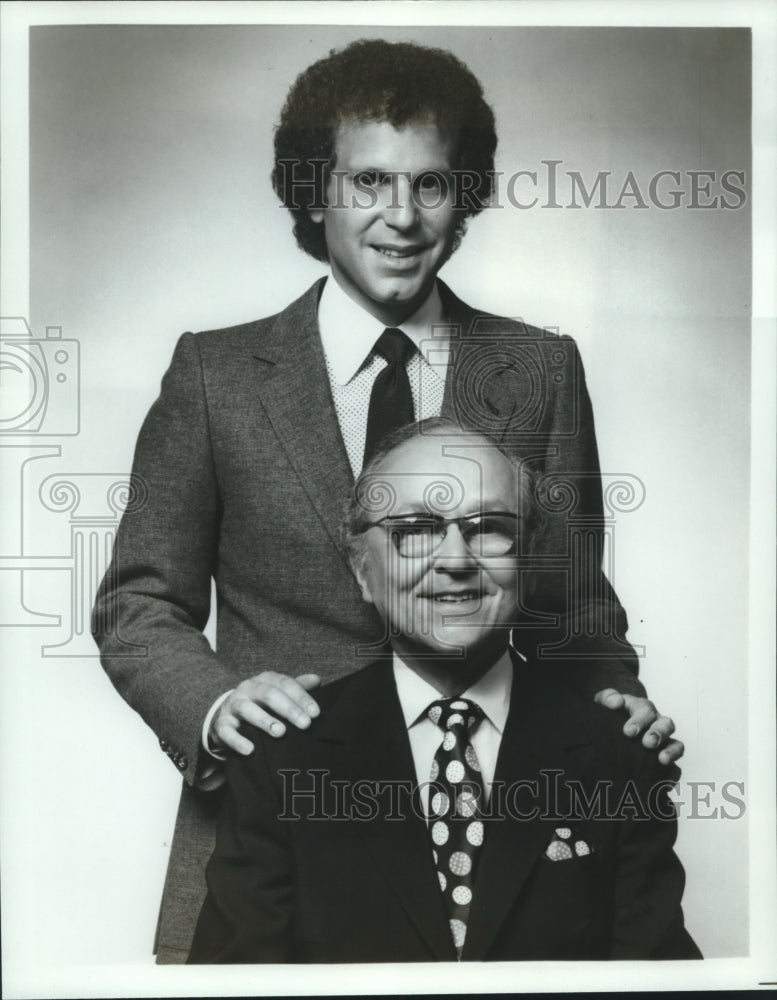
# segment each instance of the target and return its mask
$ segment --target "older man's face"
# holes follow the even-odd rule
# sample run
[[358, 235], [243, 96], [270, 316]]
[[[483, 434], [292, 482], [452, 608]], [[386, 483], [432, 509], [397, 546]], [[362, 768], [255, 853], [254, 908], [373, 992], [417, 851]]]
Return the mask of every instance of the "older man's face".
[[[518, 595], [518, 571], [515, 540], [518, 532], [518, 488], [515, 471], [503, 455], [478, 438], [426, 436], [403, 443], [382, 462], [365, 486], [365, 496], [392, 498], [374, 504], [367, 518], [374, 523], [388, 516], [389, 520], [365, 531], [363, 557], [357, 572], [364, 598], [374, 604], [389, 628], [393, 647], [401, 655], [423, 656], [443, 654], [469, 657], [476, 652], [493, 657], [507, 647], [509, 625], [515, 620]], [[459, 518], [486, 513], [510, 515], [446, 525], [443, 539], [429, 530], [432, 524], [424, 515]], [[422, 517], [418, 529], [402, 518]], [[444, 444], [456, 452], [452, 455], [442, 454]]]
[[411, 124], [398, 129], [385, 121], [341, 124], [336, 136], [336, 167], [327, 192], [328, 209], [310, 211], [311, 219], [324, 225], [331, 268], [338, 282], [356, 302], [387, 325], [397, 325], [414, 312], [428, 296], [437, 273], [451, 253], [459, 216], [453, 208], [455, 197], [450, 177], [453, 153], [451, 143], [433, 124]]

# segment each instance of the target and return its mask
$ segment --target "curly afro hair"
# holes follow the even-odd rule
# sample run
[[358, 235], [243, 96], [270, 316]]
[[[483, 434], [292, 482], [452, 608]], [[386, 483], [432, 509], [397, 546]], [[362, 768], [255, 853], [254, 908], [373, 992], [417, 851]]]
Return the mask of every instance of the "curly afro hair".
[[484, 99], [482, 87], [470, 70], [453, 53], [410, 43], [363, 39], [335, 51], [308, 67], [297, 78], [288, 95], [275, 134], [275, 163], [272, 175], [273, 188], [294, 219], [294, 234], [300, 248], [318, 260], [329, 260], [323, 228], [311, 220], [308, 208], [325, 204], [324, 193], [330, 172], [335, 166], [335, 132], [344, 121], [387, 122], [397, 128], [420, 121], [432, 121], [441, 129], [456, 135], [457, 160], [453, 169], [469, 172], [477, 182], [469, 186], [458, 235], [462, 234], [467, 218], [480, 212], [493, 193], [494, 155], [497, 143], [493, 112]]

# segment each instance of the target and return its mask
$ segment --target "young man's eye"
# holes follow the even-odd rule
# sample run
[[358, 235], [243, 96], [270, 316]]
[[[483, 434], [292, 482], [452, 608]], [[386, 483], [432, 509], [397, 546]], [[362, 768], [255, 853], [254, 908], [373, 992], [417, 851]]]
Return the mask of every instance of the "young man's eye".
[[420, 190], [427, 191], [435, 191], [439, 189], [443, 180], [441, 176], [433, 172], [429, 172], [421, 175], [416, 179], [416, 185]]
[[354, 174], [354, 184], [361, 189], [366, 189], [384, 187], [390, 184], [391, 180], [391, 174], [373, 170], [364, 170]]
[[367, 188], [374, 187], [377, 182], [377, 173], [374, 171], [363, 170], [355, 174], [353, 179], [356, 186], [363, 188]]

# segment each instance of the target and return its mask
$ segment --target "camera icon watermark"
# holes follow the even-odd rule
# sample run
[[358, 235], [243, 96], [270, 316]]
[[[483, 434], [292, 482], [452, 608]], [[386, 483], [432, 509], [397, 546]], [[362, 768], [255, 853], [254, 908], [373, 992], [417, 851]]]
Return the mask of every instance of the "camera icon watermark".
[[46, 327], [45, 338], [35, 338], [24, 317], [0, 317], [0, 435], [15, 436], [75, 436], [80, 431], [80, 358], [79, 341], [62, 337], [62, 327]]

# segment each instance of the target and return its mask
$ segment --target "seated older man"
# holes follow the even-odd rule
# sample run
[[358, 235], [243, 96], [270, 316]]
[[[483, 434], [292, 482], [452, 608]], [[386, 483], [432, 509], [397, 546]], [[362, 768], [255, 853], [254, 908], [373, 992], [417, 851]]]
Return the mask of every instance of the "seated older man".
[[356, 483], [346, 523], [353, 564], [365, 600], [376, 605], [394, 653], [321, 690], [322, 716], [306, 731], [293, 731], [281, 742], [253, 730], [254, 754], [227, 762], [228, 790], [216, 848], [207, 870], [208, 893], [199, 921], [189, 962], [394, 962], [398, 961], [695, 958], [701, 955], [682, 923], [683, 868], [673, 852], [677, 821], [667, 795], [671, 782], [653, 753], [625, 739], [611, 712], [579, 696], [512, 652], [509, 635], [524, 588], [531, 586], [532, 492], [528, 472], [484, 437], [438, 419], [413, 425], [396, 434], [365, 468]]

